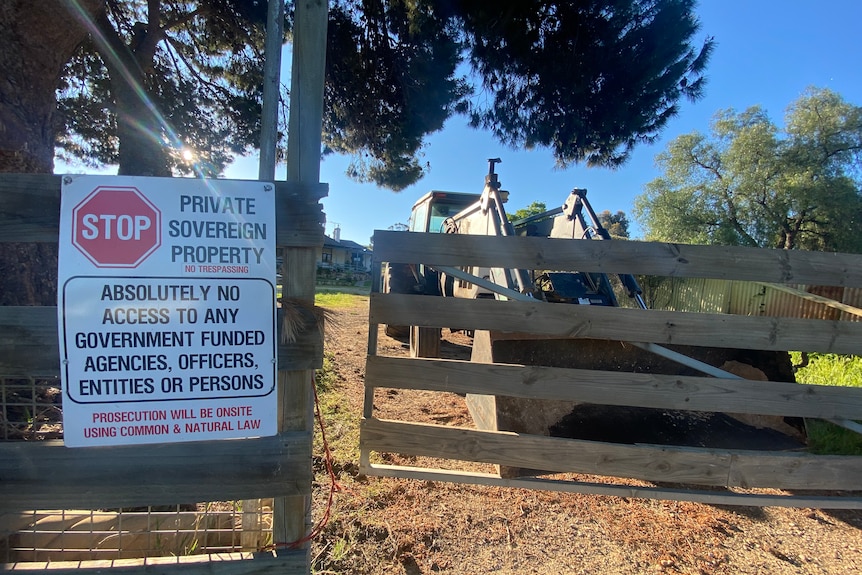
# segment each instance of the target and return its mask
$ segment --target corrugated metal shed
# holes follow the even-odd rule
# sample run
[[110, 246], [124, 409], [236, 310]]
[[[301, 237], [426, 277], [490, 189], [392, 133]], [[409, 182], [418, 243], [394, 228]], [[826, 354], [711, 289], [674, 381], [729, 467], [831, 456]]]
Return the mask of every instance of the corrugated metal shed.
[[[815, 302], [805, 300], [795, 295], [772, 289], [766, 289], [766, 298], [764, 315], [776, 317], [793, 317], [810, 319], [839, 320], [841, 314], [840, 310]], [[796, 289], [833, 300], [841, 303], [844, 288], [835, 286], [791, 286]]]
[[[843, 297], [841, 302], [858, 308], [862, 308], [862, 289], [858, 288], [845, 288]], [[846, 321], [862, 321], [862, 316], [857, 315], [844, 312], [841, 315], [841, 320]]]
[[[837, 309], [761, 283], [693, 278], [645, 278], [642, 282], [646, 300], [652, 309], [705, 313], [725, 313], [750, 316], [761, 316], [850, 321], [862, 321], [860, 315]], [[833, 286], [815, 286], [794, 285], [786, 287], [862, 309], [862, 289]]]

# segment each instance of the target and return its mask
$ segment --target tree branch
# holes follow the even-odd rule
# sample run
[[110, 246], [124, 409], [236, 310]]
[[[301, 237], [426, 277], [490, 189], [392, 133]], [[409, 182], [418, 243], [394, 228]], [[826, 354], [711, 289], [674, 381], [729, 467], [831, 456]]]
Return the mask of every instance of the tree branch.
[[123, 40], [111, 24], [106, 13], [101, 13], [94, 23], [97, 33], [92, 35], [95, 46], [110, 75], [117, 78], [126, 77], [129, 70], [137, 69], [140, 75], [140, 67]]
[[692, 162], [706, 171], [711, 173], [715, 176], [717, 180], [722, 181], [723, 177], [720, 171], [720, 168], [707, 164], [698, 157], [694, 152], [694, 150], [689, 150], [689, 156]]
[[201, 84], [208, 87], [224, 96], [230, 94], [229, 90], [206, 78], [194, 67], [190, 63], [182, 52], [176, 49], [174, 45], [175, 41], [169, 38], [167, 43], [171, 49], [167, 51], [169, 56], [174, 63], [175, 68], [179, 71], [179, 64], [175, 58], [179, 58], [190, 74]]

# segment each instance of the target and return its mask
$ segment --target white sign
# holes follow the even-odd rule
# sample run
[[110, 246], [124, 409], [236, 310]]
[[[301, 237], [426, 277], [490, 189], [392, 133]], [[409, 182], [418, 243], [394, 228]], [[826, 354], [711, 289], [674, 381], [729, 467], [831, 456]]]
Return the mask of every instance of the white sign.
[[173, 442], [267, 436], [277, 433], [276, 370], [276, 279], [274, 185], [260, 182], [134, 177], [64, 176], [61, 201], [58, 310], [65, 445], [73, 447]]

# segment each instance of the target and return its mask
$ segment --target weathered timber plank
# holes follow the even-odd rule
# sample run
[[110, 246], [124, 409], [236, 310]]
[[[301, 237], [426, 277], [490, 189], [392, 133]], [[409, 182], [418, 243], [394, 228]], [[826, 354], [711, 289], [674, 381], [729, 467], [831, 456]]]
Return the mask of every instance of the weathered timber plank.
[[312, 478], [310, 473], [311, 441], [309, 433], [297, 432], [257, 439], [69, 449], [60, 442], [0, 442], [0, 510], [97, 508], [173, 504], [285, 495], [308, 495]]
[[[60, 362], [56, 307], [12, 306], [1, 306], [0, 311], [0, 377], [57, 377], [60, 373]], [[281, 343], [282, 320], [279, 309], [277, 340], [279, 344], [277, 350], [279, 367], [283, 369], [316, 369], [322, 365], [323, 349], [322, 336], [313, 317], [298, 334], [295, 341]]]
[[559, 400], [608, 405], [638, 406], [655, 408], [823, 418], [862, 419], [862, 388], [806, 385], [792, 383], [588, 370], [516, 365], [484, 364], [453, 360], [418, 359], [372, 356], [366, 362], [366, 386], [377, 387], [497, 395], [548, 400]]
[[720, 486], [725, 486], [732, 455], [725, 452], [695, 451], [672, 447], [662, 449], [519, 434], [499, 431], [480, 431], [471, 429], [369, 419], [362, 421], [360, 442], [364, 449], [410, 455], [488, 463], [554, 472], [569, 472], [622, 477], [633, 477], [647, 480]]
[[[312, 436], [314, 411], [313, 371], [289, 369], [280, 365], [278, 373], [278, 429], [282, 432], [305, 432]], [[316, 264], [316, 254], [314, 249], [304, 248], [283, 248], [281, 270], [283, 281], [283, 298], [305, 313], [314, 307], [314, 276]], [[273, 498], [273, 516], [272, 521], [273, 539], [282, 542], [292, 542], [301, 540], [311, 530], [311, 501], [309, 495]], [[311, 467], [311, 459], [307, 463], [309, 474]]]
[[103, 573], [110, 569], [110, 574], [123, 575], [171, 575], [175, 573], [186, 575], [299, 575], [308, 573], [306, 553], [293, 551], [294, 552], [281, 552], [276, 556], [271, 553], [230, 553], [188, 556], [162, 557], [154, 557], [143, 559], [129, 559], [78, 561], [64, 561], [0, 564], [0, 571], [21, 572], [48, 571], [55, 575], [86, 575], [90, 573]]
[[702, 449], [672, 446], [627, 445], [489, 431], [370, 419], [362, 421], [361, 442], [363, 449], [409, 455], [489, 463], [521, 468], [635, 478], [652, 481], [733, 487], [766, 487], [784, 489], [862, 490], [862, 457], [838, 456], [816, 456], [804, 454]]
[[323, 245], [325, 215], [322, 206], [318, 203], [310, 203], [305, 199], [292, 196], [280, 197], [277, 193], [276, 198], [276, 244], [280, 246], [316, 248]]
[[288, 198], [294, 198], [300, 201], [307, 202], [311, 200], [319, 200], [328, 196], [329, 188], [329, 183], [295, 181], [274, 181], [276, 189], [277, 197], [282, 196]]
[[303, 323], [299, 325], [294, 341], [288, 341], [284, 335], [283, 309], [278, 309], [277, 314], [277, 327], [276, 340], [278, 344], [277, 352], [279, 370], [301, 370], [318, 369], [322, 367], [323, 357], [323, 334], [321, 330], [321, 326], [314, 315], [306, 310], [303, 313]]
[[1, 174], [0, 179], [0, 242], [57, 242], [59, 231], [61, 176], [46, 174]]
[[724, 246], [703, 246], [650, 242], [553, 239], [536, 237], [503, 237], [382, 231], [376, 229], [374, 237], [374, 256], [377, 261], [438, 265], [496, 267], [624, 273], [677, 277], [693, 277], [785, 283], [862, 287], [862, 255]]
[[791, 350], [849, 354], [858, 354], [862, 348], [862, 322], [851, 322], [768, 317], [754, 317], [720, 314], [701, 314], [653, 310], [643, 310], [607, 307], [487, 300], [475, 300], [399, 294], [371, 294], [370, 319], [372, 323], [503, 331], [566, 338], [576, 337], [640, 342], [770, 350]]
[[[0, 179], [0, 242], [24, 242], [57, 243], [59, 231], [61, 176], [44, 174], [1, 174]], [[290, 182], [276, 182], [276, 244], [289, 246], [314, 247], [323, 244], [323, 223], [325, 218], [318, 200], [328, 194], [328, 184], [313, 184]]]
[[56, 307], [14, 306], [1, 306], [0, 311], [0, 377], [55, 377], [59, 376], [60, 365]]
[[559, 492], [679, 501], [689, 501], [715, 505], [773, 506], [786, 507], [833, 509], [862, 509], [862, 498], [840, 496], [776, 495], [713, 490], [707, 491], [693, 489], [637, 486], [607, 483], [599, 483], [538, 477], [505, 478], [493, 474], [434, 468], [372, 464], [360, 468], [360, 472], [371, 476], [394, 477], [427, 481], [440, 481], [453, 483], [542, 490]]
[[[328, 2], [300, 2], [294, 4], [294, 16], [290, 113], [288, 124], [287, 178], [291, 181], [317, 183], [320, 178], [320, 158], [327, 35]], [[311, 430], [313, 426], [314, 384], [312, 371], [279, 371], [279, 429]], [[311, 497], [292, 497], [274, 499], [272, 534], [275, 541], [287, 542], [300, 541], [312, 530]], [[316, 256], [313, 250], [285, 249], [284, 254], [283, 273], [284, 295], [313, 305], [315, 286]], [[300, 546], [306, 551], [310, 573], [310, 544], [304, 541]]]

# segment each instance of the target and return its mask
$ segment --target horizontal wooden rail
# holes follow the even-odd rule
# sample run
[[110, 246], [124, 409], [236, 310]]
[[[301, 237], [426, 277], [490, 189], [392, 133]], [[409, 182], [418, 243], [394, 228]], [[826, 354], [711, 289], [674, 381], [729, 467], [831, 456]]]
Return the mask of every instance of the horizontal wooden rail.
[[[50, 306], [0, 306], [0, 377], [58, 377], [60, 365], [57, 323], [57, 308]], [[307, 318], [303, 331], [299, 332], [294, 342], [282, 342], [281, 336], [282, 324], [280, 312], [277, 322], [278, 362], [279, 369], [295, 370], [316, 369], [322, 366], [323, 344], [316, 320], [312, 317]]]
[[380, 324], [409, 325], [517, 332], [561, 338], [575, 337], [640, 342], [751, 349], [855, 354], [862, 350], [862, 322], [849, 322], [785, 318], [740, 316], [721, 314], [697, 314], [656, 310], [643, 310], [593, 306], [551, 304], [538, 301], [531, 303], [514, 301], [474, 300], [428, 296], [371, 293], [370, 322]]
[[277, 556], [272, 553], [229, 553], [167, 557], [154, 557], [143, 559], [128, 559], [77, 561], [32, 562], [24, 563], [0, 564], [0, 571], [9, 571], [15, 573], [49, 572], [53, 575], [87, 575], [91, 573], [104, 574], [108, 568], [113, 575], [268, 575], [277, 573], [285, 575], [308, 573], [308, 557], [306, 551], [279, 552]]
[[[61, 176], [45, 174], [3, 174], [0, 178], [0, 242], [20, 242], [57, 243], [59, 232]], [[280, 246], [301, 247], [315, 247], [323, 244], [323, 223], [325, 218], [318, 200], [328, 194], [328, 184], [302, 184], [291, 182], [276, 182], [276, 244]]]
[[862, 419], [862, 388], [805, 385], [793, 383], [603, 371], [516, 365], [484, 364], [453, 360], [403, 358], [370, 356], [366, 365], [366, 384], [375, 387], [495, 395], [546, 400], [558, 400], [608, 405], [636, 406], [667, 409], [823, 418]]
[[[366, 418], [361, 425], [361, 469], [366, 474], [574, 492], [738, 504], [862, 508], [860, 497], [744, 494], [681, 488], [636, 488], [552, 478], [510, 478], [455, 470], [371, 464], [370, 452], [492, 464], [505, 468], [543, 470], [552, 473], [576, 473], [686, 485], [816, 491], [862, 491], [862, 457], [822, 456], [793, 452], [700, 448], [686, 446], [615, 443], [372, 419], [374, 388], [413, 389], [516, 398], [665, 409], [816, 418], [838, 421], [862, 420], [862, 389], [779, 382], [589, 370], [376, 356], [375, 330], [370, 337], [366, 374]], [[777, 351], [793, 350], [856, 354], [862, 349], [862, 324], [856, 322], [643, 310], [581, 305], [557, 305], [536, 301], [470, 300], [429, 296], [372, 293], [370, 307], [370, 323], [495, 331], [495, 339], [592, 339], [655, 344]], [[580, 241], [522, 237], [497, 237], [375, 232], [375, 261], [461, 267], [467, 266], [602, 272], [808, 285], [862, 286], [862, 255], [636, 242]]]
[[371, 464], [360, 468], [360, 472], [370, 476], [406, 478], [424, 481], [440, 481], [454, 483], [541, 490], [558, 492], [636, 498], [647, 498], [677, 501], [688, 501], [717, 505], [797, 507], [810, 507], [824, 509], [862, 509], [862, 498], [841, 496], [785, 495], [712, 490], [707, 491], [687, 488], [659, 487], [645, 487], [621, 484], [601, 483], [540, 477], [503, 478], [495, 474], [420, 467]]
[[533, 237], [504, 237], [381, 231], [374, 234], [374, 258], [378, 262], [421, 263], [429, 265], [470, 266], [641, 274], [645, 275], [755, 281], [785, 284], [790, 283], [862, 287], [862, 255], [728, 246], [707, 246], [631, 241], [612, 241], [556, 239]]
[[190, 503], [294, 495], [309, 495], [311, 482], [311, 441], [308, 433], [298, 432], [257, 439], [69, 449], [60, 441], [40, 442], [0, 442], [0, 512], [34, 509], [85, 509]]
[[365, 450], [436, 458], [478, 462], [554, 472], [591, 474], [618, 477], [632, 477], [650, 481], [747, 488], [764, 487], [785, 489], [862, 490], [862, 458], [732, 450], [719, 450], [657, 445], [627, 445], [519, 434], [499, 431], [486, 431], [412, 423], [367, 419], [361, 425], [361, 442]]
[[60, 360], [59, 355], [59, 338], [57, 326], [57, 307], [3, 306], [0, 309], [0, 376], [11, 377], [59, 377]]

